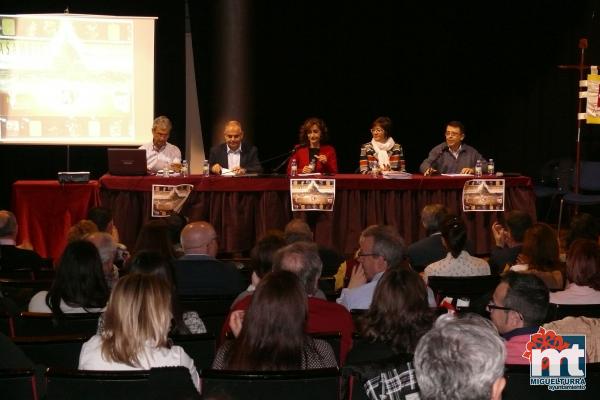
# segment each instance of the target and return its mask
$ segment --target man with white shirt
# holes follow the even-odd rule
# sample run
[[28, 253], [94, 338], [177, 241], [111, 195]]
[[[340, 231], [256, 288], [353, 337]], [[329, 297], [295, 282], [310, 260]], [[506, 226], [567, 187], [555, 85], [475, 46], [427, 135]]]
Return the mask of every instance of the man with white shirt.
[[226, 123], [224, 130], [224, 143], [211, 147], [209, 158], [210, 169], [212, 173], [220, 175], [225, 173], [239, 175], [262, 172], [262, 167], [258, 158], [258, 153], [257, 148], [244, 141], [244, 134], [241, 124], [237, 121], [233, 120]]
[[185, 255], [175, 261], [175, 271], [176, 285], [178, 293], [184, 295], [237, 295], [245, 289], [244, 281], [241, 274], [233, 264], [223, 262], [216, 259], [218, 248], [217, 235], [213, 226], [206, 221], [199, 221], [186, 224], [181, 233], [181, 244]]
[[371, 303], [376, 286], [383, 273], [389, 268], [399, 267], [403, 259], [404, 249], [404, 241], [392, 227], [381, 225], [373, 225], [363, 231], [359, 239], [359, 250], [356, 256], [359, 263], [352, 272], [348, 287], [343, 289], [337, 302], [349, 310], [356, 309], [368, 309]]
[[159, 116], [153, 121], [152, 131], [153, 139], [152, 141], [141, 146], [138, 148], [146, 150], [147, 162], [147, 167], [148, 171], [153, 172], [166, 168], [170, 168], [171, 164], [181, 162], [181, 152], [178, 147], [168, 142], [172, 128], [172, 122], [165, 116]]

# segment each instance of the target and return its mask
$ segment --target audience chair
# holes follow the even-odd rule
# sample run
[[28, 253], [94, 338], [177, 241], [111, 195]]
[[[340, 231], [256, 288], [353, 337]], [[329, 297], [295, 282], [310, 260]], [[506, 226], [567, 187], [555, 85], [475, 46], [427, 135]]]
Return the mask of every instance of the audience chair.
[[20, 279], [14, 278], [0, 278], [0, 288], [1, 296], [13, 300], [19, 309], [26, 309], [33, 295], [40, 291], [49, 289], [52, 283], [52, 280], [41, 279], [37, 280], [29, 278]]
[[468, 311], [483, 314], [486, 306], [500, 280], [499, 275], [487, 275], [483, 276], [456, 277], [436, 276], [428, 276], [428, 285], [434, 293], [438, 305], [445, 297], [450, 297], [454, 299], [463, 298], [469, 299], [470, 303], [469, 307], [457, 307], [457, 311]]
[[530, 365], [506, 365], [505, 373], [506, 385], [502, 395], [502, 400], [544, 400], [565, 399], [569, 398], [585, 400], [595, 400], [600, 398], [600, 363], [588, 363], [586, 366], [586, 390], [582, 391], [552, 391], [548, 390], [547, 386], [534, 386], [530, 385]]
[[97, 331], [98, 319], [101, 313], [85, 313], [67, 314], [57, 317], [50, 313], [43, 313], [23, 312], [17, 317], [13, 318], [14, 324], [14, 336], [37, 336], [42, 335], [46, 336], [72, 334], [94, 335]]
[[549, 322], [553, 321], [560, 320], [568, 316], [577, 317], [581, 316], [591, 318], [600, 318], [600, 304], [552, 304], [552, 302], [549, 306], [547, 320]]
[[318, 283], [319, 289], [323, 291], [329, 301], [334, 301], [339, 296], [335, 289], [335, 277], [331, 276], [329, 277], [320, 277]]
[[188, 369], [184, 367], [165, 367], [163, 368], [154, 368], [150, 370], [128, 371], [84, 371], [67, 369], [49, 368], [45, 374], [47, 387], [47, 393], [46, 400], [74, 400], [78, 399], [97, 400], [103, 399], [118, 400], [140, 400], [163, 399], [175, 400], [184, 399], [199, 399], [199, 395], [193, 385]]
[[185, 351], [194, 361], [195, 365], [198, 370], [208, 368], [212, 365], [216, 352], [216, 339], [214, 334], [208, 333], [204, 334], [176, 335], [169, 336], [174, 345], [181, 346]]
[[[540, 175], [538, 180], [534, 184], [533, 189], [537, 199], [551, 198], [543, 221], [548, 221], [555, 201], [566, 192], [573, 171], [572, 160], [568, 159], [552, 159], [545, 163], [540, 170]], [[541, 209], [538, 204], [538, 211]], [[540, 218], [538, 213], [538, 220]]]
[[318, 369], [294, 371], [258, 371], [254, 372], [219, 370], [209, 369], [201, 371], [201, 378], [203, 395], [208, 398], [212, 396], [240, 400], [279, 400], [283, 398], [288, 400], [323, 399], [338, 399], [340, 379], [338, 368]]
[[0, 270], [0, 279], [6, 279], [27, 280], [35, 280], [35, 274], [33, 269], [29, 268], [17, 268], [19, 269], [5, 270]]
[[0, 369], [0, 397], [4, 400], [38, 400], [38, 396], [36, 383], [35, 372], [33, 369]]
[[89, 336], [79, 335], [60, 335], [56, 336], [45, 336], [17, 337], [13, 338], [13, 342], [26, 354], [28, 358], [36, 364], [40, 364], [49, 367], [58, 367], [76, 369], [78, 368], [80, 354], [82, 345], [89, 339]]
[[330, 344], [334, 352], [335, 356], [338, 366], [341, 366], [340, 360], [341, 346], [341, 332], [320, 332], [318, 333], [310, 333], [310, 336], [314, 339], [323, 340]]
[[[558, 232], [560, 232], [562, 220], [563, 209], [564, 203], [580, 206], [600, 205], [600, 162], [585, 161], [581, 161], [580, 168], [580, 182], [579, 189], [585, 193], [575, 193], [571, 191], [565, 194], [562, 198], [560, 204], [558, 227]], [[593, 194], [584, 192], [597, 192]]]
[[207, 296], [179, 296], [179, 302], [181, 310], [188, 311], [196, 311], [206, 326], [207, 332], [218, 336], [228, 314], [229, 314], [230, 308], [236, 296], [225, 295], [221, 296], [209, 295]]

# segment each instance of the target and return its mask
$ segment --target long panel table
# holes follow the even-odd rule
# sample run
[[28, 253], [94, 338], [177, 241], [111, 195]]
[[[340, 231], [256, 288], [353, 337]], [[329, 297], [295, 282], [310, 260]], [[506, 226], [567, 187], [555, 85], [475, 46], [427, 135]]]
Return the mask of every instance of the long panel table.
[[[219, 236], [220, 251], [236, 253], [249, 250], [260, 236], [271, 229], [282, 229], [289, 220], [295, 216], [307, 219], [314, 228], [316, 242], [330, 246], [345, 254], [351, 254], [356, 249], [360, 232], [370, 224], [387, 224], [396, 226], [408, 244], [426, 235], [420, 223], [420, 211], [424, 205], [432, 203], [443, 203], [452, 211], [463, 215], [469, 231], [469, 238], [477, 254], [489, 253], [492, 243], [489, 226], [497, 217], [497, 212], [462, 212], [462, 189], [467, 177], [447, 177], [443, 176], [425, 177], [416, 174], [410, 179], [386, 179], [354, 174], [339, 174], [331, 177], [336, 179], [335, 207], [333, 212], [304, 212], [292, 213], [289, 192], [289, 180], [286, 176], [266, 177], [250, 177], [192, 176], [184, 178], [150, 176], [140, 177], [121, 177], [106, 175], [100, 179], [100, 194], [102, 204], [112, 209], [122, 241], [131, 248], [142, 225], [151, 219], [151, 190], [153, 184], [177, 185], [186, 183], [192, 184], [194, 189], [181, 212], [191, 220], [205, 220], [214, 225]], [[505, 210], [520, 209], [535, 217], [535, 198], [530, 177], [506, 177]]]

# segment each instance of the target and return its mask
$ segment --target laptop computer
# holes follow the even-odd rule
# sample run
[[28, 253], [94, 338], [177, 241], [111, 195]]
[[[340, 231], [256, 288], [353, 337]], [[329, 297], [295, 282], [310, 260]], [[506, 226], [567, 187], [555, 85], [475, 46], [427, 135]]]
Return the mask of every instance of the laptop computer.
[[147, 173], [146, 151], [142, 149], [112, 148], [107, 148], [108, 156], [108, 172], [112, 175], [132, 176], [141, 175], [146, 175]]

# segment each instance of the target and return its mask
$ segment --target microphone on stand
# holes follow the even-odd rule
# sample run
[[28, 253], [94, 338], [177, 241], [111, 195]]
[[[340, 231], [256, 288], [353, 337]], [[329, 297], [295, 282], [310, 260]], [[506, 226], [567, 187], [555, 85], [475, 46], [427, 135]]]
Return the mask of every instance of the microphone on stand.
[[278, 173], [279, 170], [285, 165], [286, 165], [289, 160], [296, 152], [298, 150], [301, 148], [306, 147], [306, 145], [295, 145], [293, 149], [283, 154], [277, 156], [265, 161], [269, 161], [283, 156], [287, 156], [277, 167], [272, 170], [273, 173]]
[[438, 170], [437, 170], [432, 166], [436, 164], [443, 154], [445, 152], [449, 150], [449, 146], [447, 145], [448, 144], [444, 145], [440, 151], [432, 161], [429, 168], [426, 172], [428, 171], [430, 172], [424, 175], [431, 176], [429, 175], [439, 174]]

